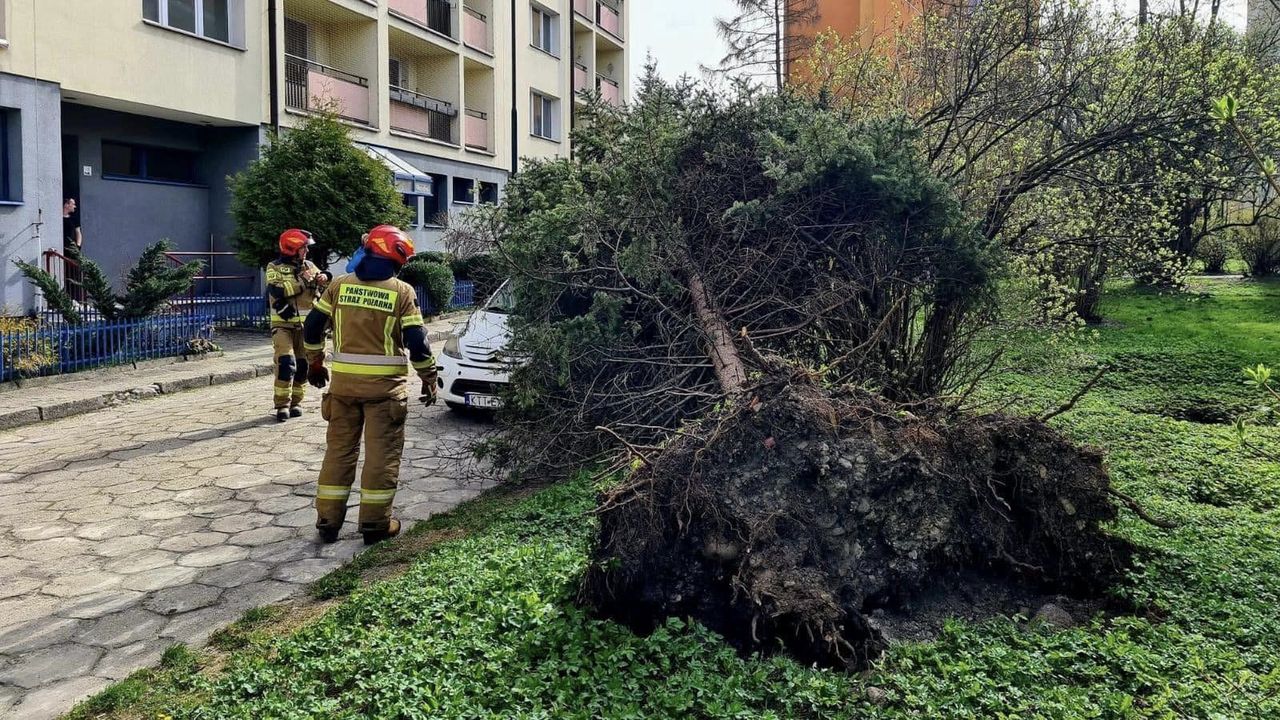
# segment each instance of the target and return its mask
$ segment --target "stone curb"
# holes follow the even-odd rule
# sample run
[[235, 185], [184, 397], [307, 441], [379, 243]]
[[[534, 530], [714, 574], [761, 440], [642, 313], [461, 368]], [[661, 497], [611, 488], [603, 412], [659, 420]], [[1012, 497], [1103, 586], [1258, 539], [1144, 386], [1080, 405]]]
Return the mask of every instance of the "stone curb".
[[126, 390], [114, 391], [92, 396], [0, 413], [0, 430], [9, 430], [46, 421], [79, 415], [126, 403], [183, 391], [243, 381], [272, 374], [275, 367], [271, 363], [244, 366], [212, 373], [163, 381]]

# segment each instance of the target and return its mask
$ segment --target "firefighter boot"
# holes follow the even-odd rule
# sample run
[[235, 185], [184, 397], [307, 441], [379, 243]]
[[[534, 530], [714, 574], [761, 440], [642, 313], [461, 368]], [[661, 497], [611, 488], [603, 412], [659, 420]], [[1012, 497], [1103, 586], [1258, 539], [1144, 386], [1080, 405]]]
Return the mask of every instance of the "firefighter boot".
[[395, 518], [391, 518], [384, 529], [377, 530], [363, 531], [364, 544], [369, 545], [398, 536], [401, 529], [401, 521]]

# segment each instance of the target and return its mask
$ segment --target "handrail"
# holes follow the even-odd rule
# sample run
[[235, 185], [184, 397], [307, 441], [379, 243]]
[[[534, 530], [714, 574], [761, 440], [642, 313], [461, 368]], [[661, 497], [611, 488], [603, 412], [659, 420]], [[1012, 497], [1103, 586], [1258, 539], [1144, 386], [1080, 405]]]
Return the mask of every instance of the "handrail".
[[600, 4], [610, 8], [616, 12], [621, 13], [621, 0], [597, 0]]
[[465, 110], [466, 115], [473, 117], [481, 119], [487, 119], [488, 115], [486, 112], [469, 108]]
[[[444, 114], [452, 117], [457, 115], [456, 108], [452, 103], [392, 84], [389, 88], [393, 94], [391, 99], [401, 102]], [[398, 93], [403, 97], [396, 97], [394, 93]], [[403, 96], [408, 96], [411, 100], [406, 100]]]
[[576, 60], [574, 60], [573, 63], [574, 67], [580, 69], [584, 71], [588, 71], [589, 69], [587, 65]]
[[46, 250], [42, 253], [45, 258], [46, 268], [46, 272], [50, 268], [49, 261], [52, 257], [56, 257], [62, 259], [64, 263], [70, 264], [73, 267], [79, 267], [79, 263], [71, 258], [51, 248]]
[[486, 15], [468, 6], [463, 5], [463, 11], [487, 23], [488, 19]]
[[[63, 281], [68, 287], [68, 291], [77, 302], [84, 302], [86, 293], [83, 284], [80, 279], [80, 263], [73, 259], [49, 247], [42, 253], [45, 272]], [[61, 278], [54, 272], [53, 261], [55, 257], [60, 259], [63, 263]], [[74, 274], [68, 274], [68, 268], [75, 270]]]
[[213, 258], [219, 256], [236, 256], [236, 252], [228, 251], [175, 251], [165, 251], [165, 258], [177, 265], [181, 266], [185, 264], [181, 257], [210, 257], [210, 262], [203, 268], [206, 272], [192, 277], [192, 282], [187, 294], [189, 301], [193, 302], [196, 295], [196, 284], [200, 281], [208, 281], [212, 290], [212, 281], [219, 280], [254, 280], [257, 275], [249, 274], [225, 275], [214, 275], [209, 273], [213, 268]]
[[354, 83], [364, 87], [368, 87], [368, 79], [310, 59], [286, 53], [286, 60], [302, 65], [307, 68], [317, 70], [324, 74], [337, 79]]
[[597, 80], [602, 81], [606, 83], [611, 85], [616, 88], [619, 88], [619, 82], [601, 74], [597, 74]]

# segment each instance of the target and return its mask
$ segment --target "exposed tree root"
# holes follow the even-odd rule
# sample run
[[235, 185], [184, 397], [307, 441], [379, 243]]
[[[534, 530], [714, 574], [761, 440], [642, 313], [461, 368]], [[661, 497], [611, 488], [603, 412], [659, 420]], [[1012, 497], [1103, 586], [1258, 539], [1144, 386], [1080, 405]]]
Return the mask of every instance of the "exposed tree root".
[[880, 653], [885, 642], [870, 616], [880, 608], [900, 608], [920, 592], [975, 573], [1004, 578], [1037, 590], [1085, 595], [1101, 593], [1127, 564], [1132, 549], [1102, 529], [1117, 516], [1112, 494], [1150, 521], [1132, 500], [1112, 491], [1099, 453], [1077, 447], [1037, 419], [994, 416], [932, 415], [918, 407], [909, 413], [878, 398], [853, 391], [826, 392], [801, 376], [789, 375], [748, 391], [743, 402], [678, 436], [662, 451], [646, 452], [629, 481], [601, 499], [599, 546], [583, 585], [585, 603], [644, 632], [670, 616], [697, 618], [743, 650], [785, 650], [803, 661], [859, 668]]

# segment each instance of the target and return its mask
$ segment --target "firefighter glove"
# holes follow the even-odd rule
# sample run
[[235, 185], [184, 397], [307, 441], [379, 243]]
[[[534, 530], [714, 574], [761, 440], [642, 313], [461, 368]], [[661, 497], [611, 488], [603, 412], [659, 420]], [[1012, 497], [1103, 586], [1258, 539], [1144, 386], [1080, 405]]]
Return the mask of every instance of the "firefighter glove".
[[322, 389], [328, 384], [330, 377], [329, 369], [324, 365], [322, 360], [309, 364], [308, 381], [315, 388]]
[[420, 398], [421, 402], [427, 405], [431, 405], [435, 403], [437, 399], [437, 373], [433, 370], [427, 375], [425, 374], [421, 376], [422, 382], [422, 390]]

